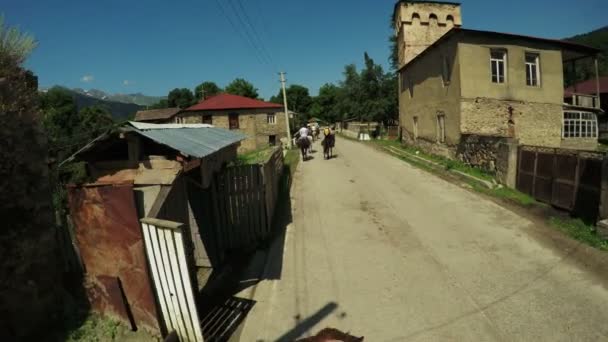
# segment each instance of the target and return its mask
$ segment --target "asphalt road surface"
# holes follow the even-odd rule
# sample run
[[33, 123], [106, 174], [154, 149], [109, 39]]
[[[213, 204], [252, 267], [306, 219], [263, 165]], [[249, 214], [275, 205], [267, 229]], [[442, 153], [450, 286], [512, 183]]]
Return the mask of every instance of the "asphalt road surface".
[[276, 241], [269, 254], [265, 280], [257, 285], [253, 298], [256, 302], [240, 331], [240, 341], [288, 341], [300, 336], [309, 336], [326, 327], [332, 327], [364, 337], [368, 341], [608, 341], [608, 290], [594, 273], [570, 261], [572, 255], [546, 245], [532, 235], [533, 222], [491, 201], [362, 144], [339, 138], [336, 144], [337, 159], [324, 160], [318, 142], [314, 159], [300, 164], [292, 191], [293, 222], [287, 227], [285, 237]]

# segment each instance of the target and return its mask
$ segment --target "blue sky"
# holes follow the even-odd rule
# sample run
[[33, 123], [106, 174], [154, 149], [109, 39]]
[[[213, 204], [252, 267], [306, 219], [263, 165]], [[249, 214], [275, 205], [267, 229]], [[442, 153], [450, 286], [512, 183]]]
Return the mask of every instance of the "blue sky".
[[[195, 1], [169, 0], [107, 0], [103, 1], [61, 0], [0, 0], [0, 12], [4, 14], [6, 22], [34, 35], [40, 44], [25, 65], [38, 75], [41, 87], [58, 84], [70, 87], [94, 88], [121, 93], [143, 92], [148, 95], [164, 95], [175, 87], [192, 87], [205, 80], [212, 80], [223, 86], [236, 77], [242, 77], [254, 83], [266, 100], [279, 90], [277, 70], [286, 70], [288, 82], [306, 85], [314, 95], [323, 83], [340, 81], [344, 65], [351, 63], [361, 65], [364, 51], [388, 68], [388, 36], [391, 32], [388, 24], [395, 0], [311, 0], [305, 1], [281, 0], [201, 0]], [[607, 25], [608, 0], [509, 0], [463, 0], [462, 4], [463, 26], [468, 28], [515, 33], [552, 38], [560, 38], [589, 31]], [[249, 18], [256, 32], [248, 31], [259, 46], [264, 45], [266, 53], [253, 48], [241, 35], [247, 36], [235, 9], [240, 13], [246, 27]], [[240, 3], [249, 17], [244, 16]], [[265, 59], [257, 54], [270, 55]]]

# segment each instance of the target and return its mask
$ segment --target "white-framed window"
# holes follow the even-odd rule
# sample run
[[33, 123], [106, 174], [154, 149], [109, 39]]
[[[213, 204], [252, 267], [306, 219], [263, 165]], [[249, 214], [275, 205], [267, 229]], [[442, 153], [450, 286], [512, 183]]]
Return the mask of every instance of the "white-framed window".
[[441, 113], [440, 112], [437, 116], [437, 141], [440, 143], [445, 143], [445, 135], [446, 137], [445, 130], [445, 114]]
[[443, 56], [442, 59], [442, 76], [443, 84], [445, 85], [449, 85], [450, 83], [450, 69], [449, 62], [447, 56]]
[[539, 63], [540, 57], [538, 53], [525, 53], [526, 82], [527, 86], [540, 86], [540, 67]]
[[186, 123], [185, 122], [185, 121], [183, 117], [177, 116], [175, 118], [175, 123], [180, 124]]
[[506, 83], [507, 59], [507, 51], [503, 49], [490, 49], [491, 74], [491, 79], [493, 83]]
[[276, 124], [276, 114], [272, 113], [271, 114], [267, 114], [267, 124]]
[[564, 111], [563, 116], [563, 125], [562, 134], [563, 138], [598, 138], [598, 127], [596, 114], [588, 112], [572, 111]]

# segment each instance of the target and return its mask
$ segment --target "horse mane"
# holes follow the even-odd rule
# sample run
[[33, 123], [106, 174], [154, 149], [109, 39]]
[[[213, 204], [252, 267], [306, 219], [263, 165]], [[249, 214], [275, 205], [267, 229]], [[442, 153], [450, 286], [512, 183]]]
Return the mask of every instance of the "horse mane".
[[356, 337], [333, 328], [325, 328], [318, 333], [314, 336], [298, 340], [295, 342], [327, 342], [331, 341], [352, 342], [362, 342], [364, 339], [364, 337]]

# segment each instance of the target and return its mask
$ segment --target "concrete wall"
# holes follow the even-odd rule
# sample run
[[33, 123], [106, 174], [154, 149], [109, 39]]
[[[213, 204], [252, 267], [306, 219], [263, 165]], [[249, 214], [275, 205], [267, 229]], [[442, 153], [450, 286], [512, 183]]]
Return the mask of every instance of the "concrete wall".
[[[286, 130], [285, 115], [281, 110], [273, 109], [248, 109], [244, 110], [203, 111], [187, 112], [183, 112], [177, 115], [185, 119], [185, 123], [202, 123], [204, 115], [212, 115], [213, 120], [212, 124], [217, 127], [229, 129], [229, 114], [234, 113], [239, 113], [239, 131], [247, 135], [248, 138], [242, 142], [238, 150], [239, 153], [250, 151], [267, 146], [269, 142], [269, 136], [276, 135], [277, 144], [280, 143], [280, 139], [286, 137]], [[267, 115], [273, 113], [277, 116], [275, 118], [276, 124], [267, 124]]]
[[[458, 47], [461, 72], [463, 76], [461, 85], [463, 98], [470, 98], [483, 97], [503, 100], [520, 101], [555, 104], [561, 105], [563, 101], [563, 69], [561, 51], [555, 47], [544, 44], [531, 42], [526, 40], [507, 39], [496, 36], [489, 38], [466, 34], [462, 36]], [[507, 49], [507, 70], [505, 83], [491, 83], [490, 52], [491, 48]], [[525, 57], [526, 51], [540, 54], [540, 86], [526, 86]]]
[[399, 65], [402, 66], [406, 64], [430, 45], [453, 27], [462, 25], [460, 5], [456, 4], [420, 3], [400, 3], [394, 13], [396, 33], [398, 38], [399, 60]]
[[[414, 139], [414, 117], [418, 117], [418, 135], [417, 140], [423, 140], [430, 143], [436, 143], [438, 139], [438, 133], [437, 114], [445, 114], [446, 146], [452, 146], [458, 144], [460, 137], [460, 63], [457, 51], [457, 44], [455, 39], [449, 39], [442, 45], [429, 51], [425, 57], [415, 61], [402, 71], [400, 77], [402, 81], [400, 85], [399, 103], [400, 123], [404, 138], [412, 143]], [[444, 82], [442, 73], [444, 56], [447, 60], [450, 78], [449, 83]]]

